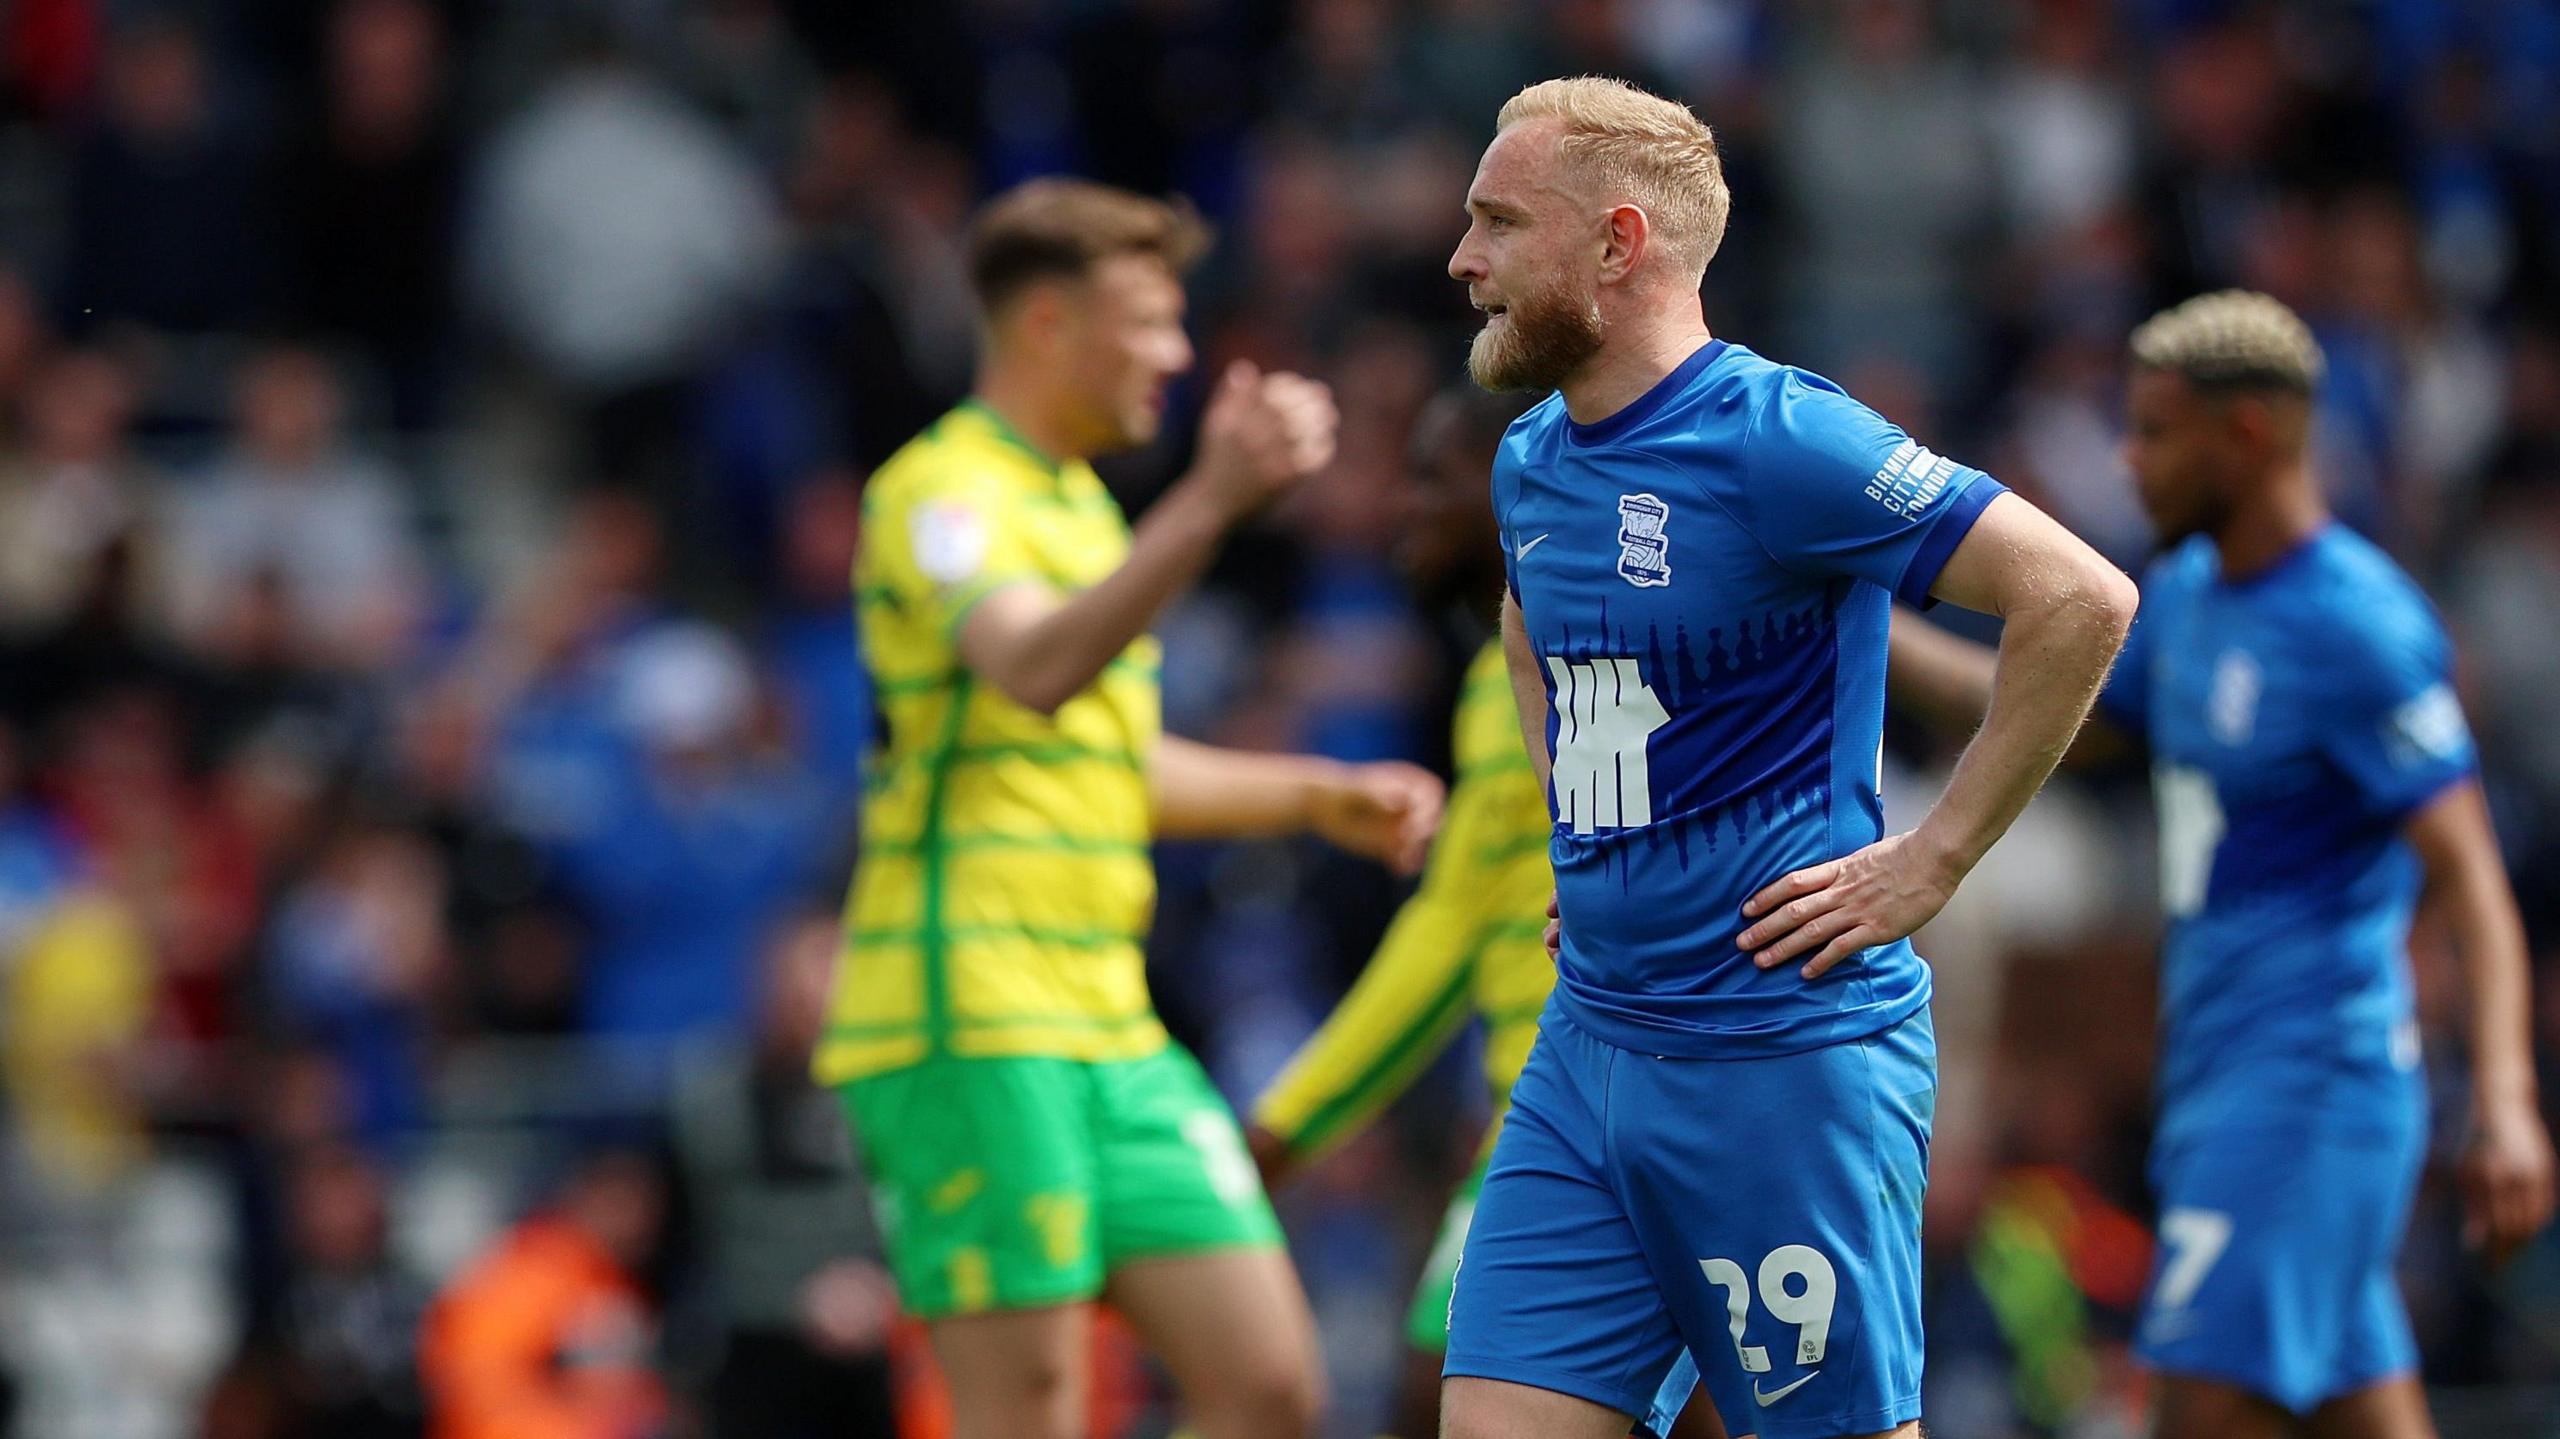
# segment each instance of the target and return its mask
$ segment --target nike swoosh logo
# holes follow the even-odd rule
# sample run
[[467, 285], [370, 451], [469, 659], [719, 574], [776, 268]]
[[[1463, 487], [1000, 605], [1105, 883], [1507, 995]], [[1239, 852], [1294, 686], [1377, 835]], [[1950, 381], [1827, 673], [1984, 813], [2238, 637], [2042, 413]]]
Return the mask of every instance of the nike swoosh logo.
[[1515, 551], [1515, 562], [1524, 559], [1528, 553], [1549, 538], [1551, 534], [1542, 534], [1520, 545]]
[[1819, 1375], [1819, 1370], [1807, 1374], [1772, 1393], [1761, 1393], [1756, 1379], [1753, 1384], [1753, 1395], [1761, 1407], [1766, 1408], [1781, 1400]]

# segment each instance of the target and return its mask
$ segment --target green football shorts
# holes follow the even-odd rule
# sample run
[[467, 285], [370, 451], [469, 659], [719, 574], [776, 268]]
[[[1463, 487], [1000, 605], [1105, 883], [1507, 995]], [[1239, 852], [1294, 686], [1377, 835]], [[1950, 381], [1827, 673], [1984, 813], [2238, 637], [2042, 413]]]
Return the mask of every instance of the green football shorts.
[[1407, 1320], [1406, 1339], [1413, 1348], [1429, 1353], [1445, 1353], [1450, 1309], [1461, 1254], [1491, 1156], [1491, 1144], [1487, 1143], [1475, 1166], [1451, 1200], [1428, 1257]]
[[876, 1201], [890, 1261], [907, 1310], [924, 1319], [1081, 1301], [1098, 1296], [1107, 1273], [1132, 1260], [1221, 1249], [1278, 1247], [1282, 1234], [1231, 1111], [1187, 1051], [1170, 1045], [1144, 1059], [1098, 1062], [1039, 1057], [941, 1058], [851, 1081], [841, 1088]]

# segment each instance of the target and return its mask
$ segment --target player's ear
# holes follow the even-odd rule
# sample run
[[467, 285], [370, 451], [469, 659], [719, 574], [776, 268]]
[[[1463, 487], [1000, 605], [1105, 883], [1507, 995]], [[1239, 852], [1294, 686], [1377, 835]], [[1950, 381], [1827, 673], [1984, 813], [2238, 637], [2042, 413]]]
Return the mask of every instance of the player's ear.
[[1600, 278], [1605, 282], [1621, 281], [1636, 268], [1649, 244], [1649, 219], [1637, 205], [1623, 203], [1613, 207], [1604, 215], [1601, 230]]
[[2283, 397], [2245, 392], [2229, 401], [2230, 421], [2236, 433], [2255, 455], [2271, 455], [2295, 445], [2303, 421]]
[[1078, 303], [1073, 286], [1062, 281], [1046, 280], [1030, 285], [1013, 297], [994, 320], [995, 332], [1000, 339], [1043, 349], [1055, 344], [1072, 323], [1074, 306]]

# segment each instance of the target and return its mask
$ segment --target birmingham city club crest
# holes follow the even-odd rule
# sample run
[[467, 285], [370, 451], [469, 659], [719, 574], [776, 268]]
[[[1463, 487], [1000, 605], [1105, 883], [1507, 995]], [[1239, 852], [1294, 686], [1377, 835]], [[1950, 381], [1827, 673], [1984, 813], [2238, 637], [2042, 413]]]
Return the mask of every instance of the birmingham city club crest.
[[1629, 583], [1639, 587], [1667, 587], [1671, 577], [1666, 530], [1669, 507], [1654, 494], [1642, 493], [1622, 496], [1618, 504], [1622, 524], [1617, 537], [1621, 547], [1617, 570]]

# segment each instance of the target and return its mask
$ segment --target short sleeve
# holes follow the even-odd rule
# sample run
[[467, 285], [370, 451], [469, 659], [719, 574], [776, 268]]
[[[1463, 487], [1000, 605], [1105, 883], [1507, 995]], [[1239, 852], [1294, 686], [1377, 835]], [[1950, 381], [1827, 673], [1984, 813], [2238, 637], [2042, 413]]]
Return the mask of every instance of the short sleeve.
[[1516, 420], [1497, 448], [1489, 477], [1489, 499], [1495, 523], [1495, 539], [1507, 589], [1516, 599], [1520, 592], [1516, 547], [1518, 540], [1511, 527], [1511, 513], [1519, 497], [1521, 422]]
[[1780, 564], [1801, 572], [1863, 579], [1883, 587], [1916, 609], [1929, 607], [1931, 586], [1962, 539], [2003, 487], [1988, 475], [1936, 455], [1864, 405], [1818, 379], [1790, 371], [1761, 403], [1746, 442], [1748, 525]]
[[2324, 750], [2360, 794], [2370, 812], [2389, 819], [2407, 815], [2476, 769], [2476, 750], [2452, 682], [2452, 648], [2430, 614], [2402, 622], [2379, 636], [2368, 633], [2329, 660], [2330, 683], [2320, 719]]
[[872, 579], [900, 609], [924, 617], [934, 630], [952, 636], [979, 599], [1020, 582], [1046, 582], [1027, 537], [1022, 506], [1000, 481], [958, 464], [917, 473], [866, 522], [877, 563]]

